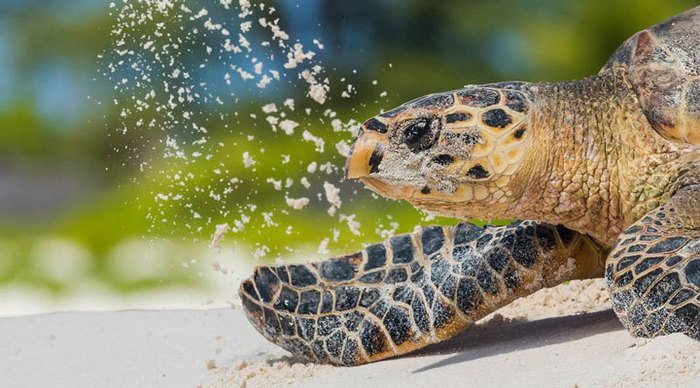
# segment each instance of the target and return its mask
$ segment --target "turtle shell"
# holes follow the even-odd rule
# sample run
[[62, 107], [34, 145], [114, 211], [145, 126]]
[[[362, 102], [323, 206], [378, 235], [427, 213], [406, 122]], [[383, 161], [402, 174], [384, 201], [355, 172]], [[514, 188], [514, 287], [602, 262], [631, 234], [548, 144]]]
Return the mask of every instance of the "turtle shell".
[[616, 68], [621, 67], [625, 69], [639, 99], [644, 113], [654, 129], [667, 139], [693, 144], [700, 145], [700, 7], [696, 7], [645, 30], [638, 32], [620, 46], [600, 72], [609, 72]]

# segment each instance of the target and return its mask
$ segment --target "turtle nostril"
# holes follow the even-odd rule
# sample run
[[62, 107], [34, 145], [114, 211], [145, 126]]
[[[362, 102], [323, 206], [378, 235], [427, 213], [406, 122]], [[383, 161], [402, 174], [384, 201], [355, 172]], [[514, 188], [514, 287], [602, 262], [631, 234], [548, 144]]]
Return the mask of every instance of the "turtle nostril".
[[433, 158], [432, 161], [433, 163], [445, 166], [452, 164], [454, 162], [454, 158], [450, 155], [446, 154], [442, 154]]
[[370, 118], [372, 119], [367, 120], [363, 125], [365, 129], [378, 132], [381, 133], [385, 133], [389, 130], [388, 129], [387, 125], [375, 118]]

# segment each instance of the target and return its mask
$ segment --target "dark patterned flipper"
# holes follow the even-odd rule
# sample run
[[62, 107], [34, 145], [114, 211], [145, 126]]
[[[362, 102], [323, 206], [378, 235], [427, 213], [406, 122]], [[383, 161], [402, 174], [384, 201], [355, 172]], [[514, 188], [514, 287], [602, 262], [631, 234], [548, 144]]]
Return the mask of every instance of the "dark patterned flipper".
[[626, 230], [620, 237], [606, 265], [606, 281], [611, 294], [614, 309], [620, 319], [633, 335], [640, 337], [652, 337], [673, 333], [682, 332], [700, 341], [700, 186], [689, 186], [677, 192], [668, 203], [650, 212]]
[[465, 222], [451, 228], [427, 227], [415, 233], [396, 236], [382, 243], [370, 246], [358, 253], [315, 263], [274, 267], [258, 267], [252, 277], [241, 284], [240, 293], [247, 316], [257, 329], [269, 340], [291, 352], [318, 362], [346, 365], [355, 365], [378, 360], [405, 353], [448, 338], [490, 313], [515, 299], [569, 279], [602, 276], [605, 253], [589, 238], [564, 228], [523, 221], [509, 226], [481, 228]]

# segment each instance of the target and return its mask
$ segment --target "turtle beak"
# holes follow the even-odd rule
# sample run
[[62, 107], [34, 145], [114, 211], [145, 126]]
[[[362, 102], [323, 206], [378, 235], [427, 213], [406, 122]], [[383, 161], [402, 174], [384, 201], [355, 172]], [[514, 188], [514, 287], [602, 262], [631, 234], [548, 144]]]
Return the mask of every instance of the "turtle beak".
[[379, 167], [384, 155], [384, 136], [374, 131], [361, 131], [358, 135], [350, 151], [345, 167], [345, 174], [347, 179], [356, 179], [366, 177], [373, 173], [379, 172]]

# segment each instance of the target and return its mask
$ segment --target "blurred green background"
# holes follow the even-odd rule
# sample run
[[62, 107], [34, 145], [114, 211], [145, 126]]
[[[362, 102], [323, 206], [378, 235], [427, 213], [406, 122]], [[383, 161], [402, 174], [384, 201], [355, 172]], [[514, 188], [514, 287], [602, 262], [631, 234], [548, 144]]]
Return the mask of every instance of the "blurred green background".
[[[382, 0], [332, 1], [312, 0], [283, 0], [267, 2], [277, 8], [281, 27], [308, 46], [315, 37], [327, 46], [318, 56], [332, 82], [331, 99], [322, 107], [314, 106], [313, 117], [297, 117], [303, 128], [326, 139], [326, 153], [315, 155], [312, 144], [264, 130], [264, 121], [249, 118], [251, 113], [260, 114], [260, 106], [281, 96], [295, 97], [300, 111], [304, 106], [304, 89], [291, 84], [270, 89], [238, 91], [236, 103], [214, 111], [230, 110], [226, 120], [208, 120], [210, 142], [226, 150], [210, 160], [185, 163], [162, 158], [162, 131], [131, 130], [122, 135], [119, 130], [130, 123], [120, 118], [121, 107], [110, 103], [115, 97], [114, 81], [104, 76], [114, 42], [109, 4], [101, 0], [0, 0], [0, 291], [15, 295], [26, 291], [44, 299], [99, 291], [121, 295], [137, 295], [157, 289], [209, 288], [212, 250], [206, 246], [215, 226], [250, 212], [251, 220], [244, 230], [227, 236], [225, 248], [234, 260], [251, 260], [253, 251], [265, 245], [271, 250], [262, 260], [293, 257], [315, 251], [319, 241], [344, 225], [326, 215], [327, 203], [315, 199], [302, 213], [289, 210], [284, 203], [285, 191], [277, 192], [265, 179], [300, 179], [310, 161], [342, 163], [342, 157], [333, 151], [333, 143], [350, 138], [347, 132], [335, 133], [321, 112], [330, 107], [344, 120], [365, 118], [423, 94], [457, 88], [465, 84], [511, 80], [566, 80], [596, 73], [619, 43], [637, 31], [698, 4], [694, 1], [623, 0], [619, 1], [581, 0], [456, 1]], [[317, 190], [325, 180], [339, 185], [345, 202], [340, 213], [356, 214], [364, 235], [358, 237], [345, 231], [330, 246], [331, 253], [341, 253], [380, 238], [376, 231], [398, 222], [397, 232], [410, 231], [423, 217], [408, 205], [377, 199], [356, 184], [343, 182], [338, 172], [309, 178]], [[346, 76], [358, 92], [351, 100], [339, 98], [341, 90], [332, 83]], [[209, 191], [221, 192], [233, 175], [243, 182], [221, 200], [212, 200]], [[242, 168], [241, 153], [250, 148], [259, 164], [253, 169]], [[187, 201], [161, 203], [154, 197], [177, 190]], [[191, 171], [194, 178], [181, 188], [173, 183], [172, 174]], [[199, 7], [220, 8], [218, 0], [183, 2], [195, 9]], [[262, 212], [271, 211], [278, 226], [263, 226]], [[196, 63], [196, 51], [183, 48], [182, 61]], [[223, 78], [213, 78], [208, 84], [226, 94]], [[173, 32], [177, 30], [177, 19], [163, 20]], [[305, 194], [292, 188], [286, 192], [293, 198]], [[218, 19], [236, 18], [220, 9]], [[290, 155], [291, 163], [280, 163], [282, 153]], [[204, 107], [195, 114], [212, 116]], [[142, 117], [154, 117], [155, 112], [145, 110]], [[253, 132], [255, 141], [246, 139]]]

